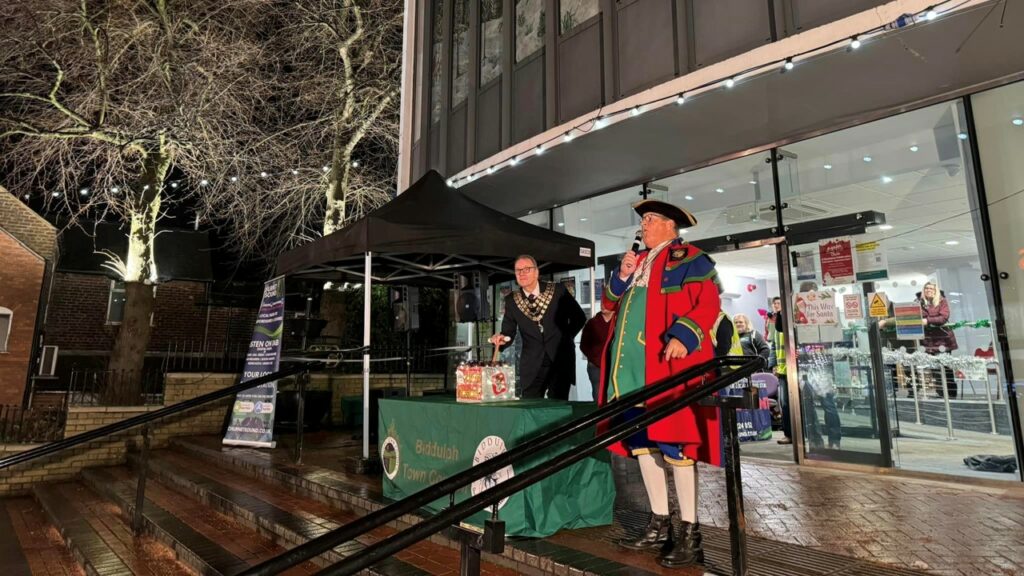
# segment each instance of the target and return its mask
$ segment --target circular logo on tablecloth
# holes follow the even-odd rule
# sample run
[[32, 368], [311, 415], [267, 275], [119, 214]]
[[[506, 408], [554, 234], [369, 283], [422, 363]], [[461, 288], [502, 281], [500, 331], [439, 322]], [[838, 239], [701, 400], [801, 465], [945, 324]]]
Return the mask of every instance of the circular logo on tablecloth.
[[[484, 438], [478, 445], [473, 458], [474, 466], [506, 452], [505, 442], [501, 437], [492, 435]], [[471, 491], [474, 496], [512, 478], [515, 474], [512, 466], [507, 466], [472, 483]], [[497, 504], [499, 509], [505, 506], [510, 498], [506, 497]]]
[[395, 438], [388, 436], [384, 440], [381, 446], [380, 452], [384, 473], [389, 480], [393, 480], [397, 475], [399, 470], [400, 460], [399, 444]]

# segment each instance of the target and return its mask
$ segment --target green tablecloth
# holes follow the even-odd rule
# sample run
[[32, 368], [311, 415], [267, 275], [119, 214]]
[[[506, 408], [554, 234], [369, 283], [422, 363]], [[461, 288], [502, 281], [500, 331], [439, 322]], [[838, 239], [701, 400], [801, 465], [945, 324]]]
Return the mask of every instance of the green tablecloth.
[[[385, 497], [399, 500], [429, 485], [542, 434], [595, 409], [595, 404], [545, 400], [532, 400], [487, 404], [459, 404], [453, 398], [431, 397], [406, 399], [381, 399], [379, 406], [379, 447], [384, 467], [383, 488]], [[513, 495], [501, 504], [499, 515], [506, 524], [506, 534], [513, 536], [546, 537], [564, 528], [571, 529], [611, 524], [615, 493], [608, 452], [601, 451]], [[455, 500], [462, 501], [512, 474], [519, 474], [593, 436], [592, 431], [580, 434], [567, 444], [540, 452], [512, 470], [503, 469], [484, 482], [479, 482], [458, 492]], [[426, 507], [436, 513], [449, 504], [446, 496]], [[467, 521], [481, 527], [490, 512], [480, 512]]]

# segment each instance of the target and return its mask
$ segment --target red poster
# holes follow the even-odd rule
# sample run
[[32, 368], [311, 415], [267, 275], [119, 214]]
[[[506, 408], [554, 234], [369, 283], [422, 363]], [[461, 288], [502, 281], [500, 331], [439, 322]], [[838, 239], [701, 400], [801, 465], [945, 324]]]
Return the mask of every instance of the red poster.
[[853, 242], [849, 236], [819, 241], [819, 256], [823, 281], [823, 285], [827, 286], [831, 285], [850, 284], [855, 282], [855, 272]]

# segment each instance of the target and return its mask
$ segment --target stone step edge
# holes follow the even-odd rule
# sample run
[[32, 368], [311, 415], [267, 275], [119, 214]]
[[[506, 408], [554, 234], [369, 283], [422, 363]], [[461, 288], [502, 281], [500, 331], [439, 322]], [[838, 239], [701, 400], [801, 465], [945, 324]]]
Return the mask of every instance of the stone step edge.
[[[61, 519], [61, 514], [54, 509], [55, 503], [49, 502], [49, 497], [45, 492], [49, 490], [54, 490], [58, 484], [43, 484], [32, 487], [32, 496], [43, 510], [47, 518], [56, 528], [65, 544], [78, 564], [88, 576], [104, 576], [94, 565], [91, 558], [83, 549], [81, 544]], [[97, 532], [96, 537], [106, 545], [106, 542], [101, 539]], [[82, 512], [76, 509], [77, 514]]]
[[[144, 532], [173, 550], [177, 559], [190, 569], [203, 576], [224, 576], [198, 553], [192, 550], [184, 543], [179, 541], [144, 512], [142, 516]], [[127, 499], [117, 491], [116, 487], [121, 482], [111, 482], [102, 468], [90, 468], [82, 471], [82, 480], [85, 485], [118, 506], [129, 522], [133, 518], [135, 507], [134, 501]]]
[[[168, 488], [195, 500], [234, 519], [246, 527], [272, 540], [277, 544], [287, 549], [300, 545], [308, 541], [305, 537], [286, 527], [267, 518], [258, 517], [250, 510], [213, 492], [189, 479], [177, 474], [171, 465], [155, 457], [148, 460], [150, 474], [149, 478], [154, 479]], [[336, 550], [332, 550], [310, 559], [320, 567], [327, 567], [342, 560], [346, 557]], [[137, 465], [137, 458], [132, 454], [129, 459], [133, 466]], [[388, 576], [372, 570], [367, 573], [377, 576]]]
[[[330, 506], [363, 515], [384, 508], [384, 504], [340, 489], [316, 483], [317, 489], [311, 489], [303, 485], [303, 480], [296, 476], [267, 467], [257, 467], [233, 455], [215, 451], [193, 444], [185, 438], [171, 438], [170, 449], [208, 461], [223, 469], [243, 473], [252, 478], [265, 481], [286, 488], [299, 495], [313, 499]], [[519, 571], [528, 576], [546, 576], [554, 574], [581, 573], [587, 576], [599, 576], [595, 573], [580, 570], [558, 563], [554, 563], [548, 558], [516, 548], [514, 541], [506, 541], [505, 550], [501, 555], [484, 553], [481, 559], [501, 566]], [[404, 530], [422, 521], [425, 517], [415, 514], [406, 514], [385, 525], [399, 531]], [[427, 541], [459, 550], [460, 544], [441, 533], [431, 536]]]

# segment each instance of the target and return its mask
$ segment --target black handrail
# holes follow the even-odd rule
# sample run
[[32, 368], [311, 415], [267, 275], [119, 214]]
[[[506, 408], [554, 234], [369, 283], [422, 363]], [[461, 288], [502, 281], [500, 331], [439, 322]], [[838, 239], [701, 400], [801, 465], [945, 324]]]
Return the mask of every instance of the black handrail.
[[50, 443], [0, 459], [0, 470], [22, 463], [69, 449], [104, 437], [119, 432], [136, 427], [201, 406], [210, 402], [239, 393], [254, 387], [303, 372], [327, 362], [326, 360], [303, 362], [282, 370], [183, 401], [167, 407], [130, 418], [92, 430], [58, 441]]
[[[589, 430], [599, 422], [622, 414], [631, 407], [664, 393], [686, 382], [717, 369], [735, 367], [733, 371], [720, 378], [727, 378], [723, 384], [715, 380], [713, 385], [696, 389], [709, 395], [744, 377], [748, 376], [765, 366], [762, 358], [749, 356], [717, 358], [663, 379], [652, 385], [626, 395], [616, 401], [609, 403], [579, 419], [565, 424], [529, 442], [525, 442], [507, 452], [465, 470], [415, 493], [397, 502], [289, 550], [242, 573], [238, 576], [267, 576], [279, 573], [323, 553], [406, 514], [417, 511], [426, 505], [506, 466], [514, 464], [526, 457], [571, 438], [582, 431]], [[692, 391], [687, 391], [683, 397], [689, 397]]]
[[[568, 450], [529, 470], [463, 501], [401, 532], [374, 544], [317, 573], [316, 576], [343, 576], [357, 573], [475, 513], [589, 456], [593, 453], [614, 443], [625, 439], [654, 423], [725, 388], [735, 382], [760, 370], [765, 365], [761, 357], [733, 357], [733, 361], [726, 364], [741, 364], [729, 373], [717, 376], [708, 383], [684, 391], [679, 397], [644, 412], [642, 416], [620, 424]], [[679, 374], [664, 379], [660, 382], [670, 381], [678, 385], [684, 381]], [[616, 401], [629, 406], [635, 405], [624, 397]], [[715, 360], [731, 360], [727, 357]]]

